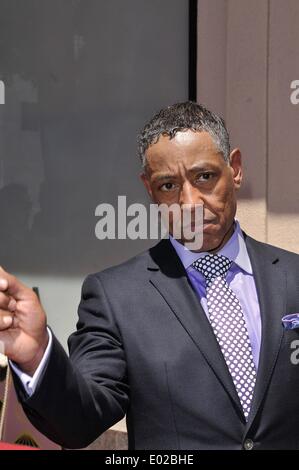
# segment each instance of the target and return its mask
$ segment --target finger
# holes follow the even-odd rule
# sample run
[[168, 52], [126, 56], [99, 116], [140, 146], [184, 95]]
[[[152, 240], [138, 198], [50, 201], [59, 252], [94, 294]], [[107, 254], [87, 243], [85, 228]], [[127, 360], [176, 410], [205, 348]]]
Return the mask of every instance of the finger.
[[0, 311], [0, 331], [1, 331], [5, 330], [11, 327], [13, 323], [13, 315], [8, 312], [4, 311]]
[[0, 291], [4, 291], [9, 294], [17, 300], [22, 300], [25, 296], [26, 298], [26, 293], [28, 292], [28, 288], [24, 285], [14, 276], [8, 273], [1, 267], [0, 268]]
[[17, 304], [16, 300], [12, 297], [2, 292], [0, 292], [0, 309], [8, 310], [11, 312], [15, 312], [16, 308], [17, 308]]
[[10, 296], [10, 300], [7, 308], [10, 312], [15, 312], [17, 308], [17, 304], [16, 300], [11, 297]]
[[12, 298], [7, 294], [3, 292], [0, 292], [0, 309], [8, 309], [9, 304]]

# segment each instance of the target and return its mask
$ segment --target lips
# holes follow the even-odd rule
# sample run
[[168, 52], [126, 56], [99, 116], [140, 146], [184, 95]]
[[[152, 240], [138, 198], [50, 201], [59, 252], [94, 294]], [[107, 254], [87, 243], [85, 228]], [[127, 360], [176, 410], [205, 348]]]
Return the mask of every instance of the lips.
[[204, 218], [203, 223], [204, 225], [208, 224], [212, 224], [215, 223], [215, 219], [209, 220], [205, 220]]

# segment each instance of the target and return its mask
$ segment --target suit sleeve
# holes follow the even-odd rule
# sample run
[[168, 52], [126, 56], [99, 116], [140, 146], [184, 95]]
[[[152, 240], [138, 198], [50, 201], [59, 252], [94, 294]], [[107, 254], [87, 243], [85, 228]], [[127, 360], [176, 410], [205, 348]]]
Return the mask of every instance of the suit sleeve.
[[17, 376], [13, 374], [16, 389], [23, 408], [28, 417], [35, 427], [52, 440], [66, 448], [80, 448], [85, 447], [111, 426], [124, 417], [129, 403], [129, 391], [124, 350], [119, 330], [103, 286], [98, 275], [91, 275], [86, 278], [82, 288], [82, 296], [78, 311], [79, 317], [77, 325], [77, 330], [69, 339], [70, 359], [54, 335], [52, 349], [47, 363], [42, 373], [34, 395], [28, 397]]

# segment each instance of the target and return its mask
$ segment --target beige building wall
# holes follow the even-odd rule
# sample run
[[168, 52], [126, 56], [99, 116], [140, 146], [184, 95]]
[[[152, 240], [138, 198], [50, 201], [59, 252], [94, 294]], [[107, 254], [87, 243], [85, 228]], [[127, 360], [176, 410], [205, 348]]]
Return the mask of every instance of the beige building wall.
[[198, 100], [213, 110], [223, 115], [230, 131], [232, 146], [241, 148], [245, 175], [243, 187], [239, 194], [239, 206], [237, 216], [246, 232], [258, 239], [299, 253], [299, 106], [291, 103], [291, 82], [299, 78], [299, 0], [198, 0], [198, 64], [197, 68]]

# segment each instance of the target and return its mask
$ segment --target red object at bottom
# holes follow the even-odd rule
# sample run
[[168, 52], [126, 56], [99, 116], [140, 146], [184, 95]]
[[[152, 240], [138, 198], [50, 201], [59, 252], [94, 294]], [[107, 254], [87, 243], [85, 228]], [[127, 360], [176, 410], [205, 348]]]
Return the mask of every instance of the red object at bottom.
[[25, 451], [30, 450], [40, 450], [38, 449], [33, 447], [20, 445], [6, 443], [4, 442], [0, 442], [0, 451], [3, 450], [17, 450], [15, 451], [21, 450]]

